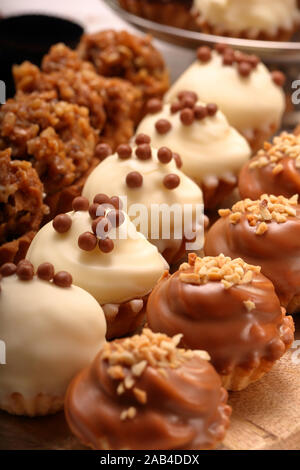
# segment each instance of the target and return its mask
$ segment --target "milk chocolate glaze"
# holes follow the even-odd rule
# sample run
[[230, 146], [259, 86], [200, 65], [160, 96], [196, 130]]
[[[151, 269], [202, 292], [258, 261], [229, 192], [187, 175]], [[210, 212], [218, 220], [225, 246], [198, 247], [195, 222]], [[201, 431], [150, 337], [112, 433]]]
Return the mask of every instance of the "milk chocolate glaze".
[[[148, 324], [153, 331], [159, 331], [171, 335], [183, 333], [182, 344], [192, 349], [204, 349], [210, 354], [212, 363], [220, 374], [227, 375], [237, 366], [251, 369], [259, 364], [260, 360], [274, 361], [280, 357], [293, 340], [293, 320], [282, 312], [279, 301], [272, 284], [262, 273], [255, 273], [251, 283], [235, 285], [226, 290], [221, 282], [209, 282], [199, 285], [186, 284], [180, 280], [180, 274], [178, 271], [171, 276], [163, 278], [150, 295], [147, 308]], [[244, 303], [250, 300], [256, 306], [249, 312]]]
[[[140, 377], [136, 378], [135, 386], [147, 392], [147, 403], [134, 405], [136, 412], [134, 418], [122, 420], [120, 416], [123, 410], [133, 405], [133, 390], [129, 389], [119, 396], [116, 391], [118, 382], [112, 379], [108, 373], [108, 365], [100, 352], [90, 367], [86, 369], [75, 378], [69, 388], [65, 403], [66, 417], [71, 429], [84, 444], [95, 449], [156, 449], [210, 449], [215, 447], [217, 442], [221, 441], [229, 424], [231, 409], [226, 403], [228, 394], [221, 386], [220, 378], [210, 363], [206, 360], [196, 357], [189, 359], [176, 368], [165, 368], [162, 375], [157, 368], [148, 363]], [[122, 340], [115, 340], [116, 345]]]
[[282, 195], [288, 198], [292, 197], [295, 194], [300, 194], [300, 173], [295, 164], [295, 159], [285, 157], [279, 161], [283, 168], [283, 170], [278, 174], [274, 176], [273, 167], [269, 164], [260, 168], [249, 168], [254, 161], [258, 161], [260, 157], [255, 157], [255, 158], [246, 163], [240, 172], [239, 181], [239, 191], [242, 198], [258, 199], [263, 194], [273, 194], [277, 196]]
[[268, 229], [264, 234], [260, 235], [255, 234], [258, 227], [249, 225], [246, 215], [242, 214], [240, 221], [236, 224], [232, 224], [228, 217], [223, 217], [216, 222], [207, 233], [204, 249], [206, 255], [215, 256], [222, 253], [233, 258], [241, 257], [246, 262], [253, 265], [261, 266], [263, 274], [273, 282], [277, 294], [280, 300], [282, 305], [286, 307], [292, 299], [300, 294], [300, 205], [295, 206], [296, 212], [296, 217], [288, 217], [286, 222], [280, 223], [273, 221], [268, 222]]

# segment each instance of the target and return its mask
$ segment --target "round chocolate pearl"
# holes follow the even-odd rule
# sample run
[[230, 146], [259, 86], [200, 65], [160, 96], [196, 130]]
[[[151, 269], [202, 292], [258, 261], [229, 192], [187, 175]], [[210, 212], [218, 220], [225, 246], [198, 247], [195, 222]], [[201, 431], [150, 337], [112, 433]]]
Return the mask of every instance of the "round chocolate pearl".
[[117, 209], [122, 209], [123, 205], [122, 200], [117, 196], [113, 196], [110, 198], [111, 204], [111, 205], [115, 207]]
[[72, 224], [72, 220], [70, 216], [67, 214], [58, 214], [53, 220], [52, 224], [54, 229], [59, 233], [65, 233], [70, 229]]
[[214, 116], [217, 112], [218, 110], [218, 106], [214, 103], [208, 103], [206, 107], [208, 115], [210, 116]]
[[239, 63], [243, 62], [247, 62], [248, 61], [247, 58], [246, 54], [240, 51], [235, 51], [234, 58], [235, 62]]
[[196, 101], [190, 96], [185, 97], [182, 101], [181, 101], [183, 108], [188, 108], [193, 109], [195, 105]]
[[74, 211], [87, 211], [89, 208], [89, 202], [87, 198], [79, 196], [80, 197], [77, 197], [73, 200], [72, 205]]
[[112, 210], [114, 211], [110, 211], [107, 215], [107, 218], [113, 227], [118, 227], [124, 223], [125, 219], [124, 213], [118, 210]]
[[182, 90], [184, 91], [180, 91], [177, 95], [178, 99], [181, 101], [188, 97], [190, 97], [196, 102], [198, 98], [197, 94], [195, 92], [188, 90]]
[[[98, 217], [94, 220], [93, 221], [91, 227], [94, 234], [97, 234], [97, 229], [98, 225], [101, 221], [105, 219], [106, 220], [104, 216], [100, 216]], [[108, 228], [107, 226], [107, 230], [108, 232]]]
[[53, 280], [54, 284], [60, 287], [66, 288], [71, 286], [73, 281], [71, 274], [65, 271], [60, 271], [55, 274]]
[[105, 143], [100, 143], [96, 146], [95, 151], [95, 156], [101, 160], [101, 161], [108, 157], [108, 156], [112, 154], [112, 149], [109, 144]]
[[234, 55], [230, 53], [230, 54], [225, 53], [223, 56], [223, 65], [227, 65], [230, 66], [234, 63], [235, 59], [234, 60]]
[[182, 160], [179, 154], [177, 153], [173, 153], [173, 158], [175, 161], [177, 168], [181, 168], [182, 166]]
[[199, 47], [197, 51], [197, 57], [200, 61], [205, 62], [206, 62], [210, 61], [211, 57], [211, 49], [207, 46], [201, 46], [203, 47]]
[[78, 238], [78, 244], [79, 248], [85, 251], [92, 251], [97, 245], [97, 239], [95, 235], [93, 233], [89, 232], [83, 232]]
[[47, 262], [40, 264], [37, 270], [37, 276], [41, 279], [46, 281], [50, 281], [54, 276], [55, 272], [54, 270], [54, 266], [50, 263]]
[[160, 119], [155, 123], [155, 127], [158, 133], [161, 134], [165, 134], [169, 132], [172, 126], [170, 122], [168, 120], [164, 119]]
[[186, 108], [180, 112], [180, 119], [183, 125], [187, 126], [191, 125], [194, 121], [195, 115], [194, 117], [194, 112], [192, 109]]
[[121, 144], [117, 147], [116, 151], [120, 159], [127, 159], [131, 157], [132, 153], [132, 148], [127, 144]]
[[247, 59], [248, 63], [250, 63], [251, 64], [253, 68], [256, 68], [257, 66], [260, 62], [260, 58], [257, 56], [253, 54], [249, 55], [248, 55]]
[[226, 55], [234, 57], [235, 52], [233, 48], [230, 46], [228, 44], [224, 50], [223, 54]]
[[126, 177], [126, 183], [129, 188], [138, 188], [142, 186], [143, 182], [143, 176], [138, 172], [135, 171], [128, 173]]
[[102, 216], [95, 218], [92, 223], [91, 227], [94, 234], [96, 234], [97, 230], [98, 223], [100, 223], [101, 219], [102, 221], [104, 217]]
[[1, 268], [0, 267], [0, 272], [3, 277], [7, 277], [12, 275], [16, 273], [17, 267], [14, 263], [8, 263], [10, 262], [3, 264]]
[[163, 105], [161, 100], [157, 98], [153, 98], [149, 100], [148, 101], [146, 105], [146, 110], [147, 112], [152, 114], [157, 113], [162, 110]]
[[238, 64], [238, 71], [240, 75], [244, 77], [248, 77], [250, 74], [252, 70], [252, 67], [250, 63], [246, 62], [242, 62]]
[[166, 188], [170, 190], [174, 189], [179, 186], [180, 182], [180, 177], [176, 174], [169, 174], [165, 176], [163, 180], [163, 183]]
[[100, 205], [101, 204], [99, 204], [94, 203], [90, 205], [89, 209], [89, 213], [92, 219], [94, 219], [98, 216], [97, 215], [96, 213]]
[[93, 200], [93, 203], [100, 204], [109, 204], [110, 202], [110, 198], [105, 194], [100, 193], [96, 195]]
[[21, 280], [29, 280], [33, 279], [34, 273], [34, 269], [33, 265], [29, 262], [22, 262], [22, 261], [18, 263], [16, 273]]
[[92, 225], [92, 229], [95, 235], [100, 238], [106, 238], [108, 234], [112, 227], [112, 225], [110, 221], [109, 221], [107, 217], [100, 217], [94, 221]]
[[286, 78], [284, 74], [280, 71], [273, 71], [271, 74], [273, 82], [277, 85], [281, 87], [284, 85]]
[[96, 217], [104, 217], [107, 211], [108, 207], [107, 207], [108, 205], [111, 206], [111, 204], [101, 204], [99, 205], [98, 206], [96, 212]]
[[171, 113], [174, 114], [181, 110], [183, 107], [182, 103], [180, 102], [175, 102], [171, 104], [170, 109]]
[[223, 54], [225, 51], [229, 46], [226, 44], [222, 43], [218, 43], [217, 45], [216, 43], [215, 49], [218, 53]]
[[157, 155], [158, 159], [161, 163], [165, 164], [169, 163], [172, 159], [173, 155], [172, 156], [172, 152], [169, 148], [165, 147], [161, 147], [158, 151]]
[[98, 245], [100, 250], [105, 253], [108, 253], [112, 251], [114, 247], [114, 244], [112, 240], [108, 238], [103, 239], [99, 240]]
[[150, 145], [147, 143], [142, 143], [137, 147], [135, 152], [137, 157], [141, 160], [147, 160], [151, 158], [152, 156], [152, 151]]
[[201, 120], [208, 116], [208, 111], [206, 107], [204, 106], [199, 105], [194, 108], [194, 113], [195, 117], [197, 120]]
[[151, 140], [150, 136], [149, 136], [145, 134], [141, 133], [137, 135], [135, 139], [135, 143], [138, 145], [146, 144], [150, 144]]

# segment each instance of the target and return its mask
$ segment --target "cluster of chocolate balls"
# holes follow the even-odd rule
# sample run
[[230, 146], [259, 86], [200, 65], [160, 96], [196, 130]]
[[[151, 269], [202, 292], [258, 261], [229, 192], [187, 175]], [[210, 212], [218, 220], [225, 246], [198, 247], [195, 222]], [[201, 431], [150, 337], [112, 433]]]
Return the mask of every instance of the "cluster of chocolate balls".
[[[145, 134], [138, 134], [135, 140], [136, 147], [135, 150], [135, 154], [138, 159], [144, 161], [148, 160], [152, 158], [151, 140], [149, 136]], [[163, 164], [168, 164], [174, 159], [177, 167], [179, 168], [183, 165], [179, 154], [173, 153], [168, 147], [161, 147], [157, 153], [158, 160]], [[133, 189], [140, 188], [143, 183], [143, 175], [137, 171], [132, 171], [126, 175], [126, 183], [129, 188]], [[163, 180], [163, 185], [168, 189], [174, 189], [180, 185], [180, 177], [176, 174], [167, 174]], [[126, 159], [131, 158], [134, 150], [129, 144], [120, 144], [116, 151], [120, 159]]]
[[[253, 54], [247, 54], [240, 51], [236, 51], [231, 47], [225, 44], [216, 44], [215, 49], [222, 57], [223, 65], [228, 66], [237, 65], [237, 69], [240, 76], [244, 77], [248, 77], [256, 68], [260, 62], [260, 58]], [[207, 46], [201, 46], [197, 51], [197, 58], [203, 63], [209, 62], [212, 58], [212, 49]], [[275, 84], [279, 86], [283, 86], [285, 81], [285, 76], [282, 72], [278, 71], [271, 72], [272, 78]]]
[[[240, 75], [244, 77], [248, 77], [251, 73], [257, 66], [260, 62], [260, 60], [257, 56], [244, 53], [240, 51], [236, 51], [231, 47], [225, 44], [216, 44], [215, 49], [222, 57], [223, 61], [223, 65], [229, 66], [237, 64], [237, 69]], [[197, 56], [200, 61], [205, 63], [210, 61], [212, 57], [212, 51], [210, 47], [206, 46], [201, 46], [197, 51]]]
[[[74, 211], [89, 211], [90, 217], [92, 218], [91, 231], [83, 232], [78, 238], [78, 244], [79, 248], [85, 251], [91, 251], [95, 249], [98, 243], [99, 249], [104, 253], [108, 253], [112, 251], [114, 247], [114, 243], [108, 236], [111, 229], [119, 227], [125, 220], [124, 213], [121, 211], [122, 207], [122, 202], [119, 197], [115, 196], [110, 198], [104, 194], [99, 194], [94, 197], [93, 203], [90, 206], [88, 199], [82, 196], [74, 198], [72, 205]], [[66, 233], [72, 227], [72, 218], [67, 214], [59, 214], [52, 220], [53, 228], [60, 234]]]
[[100, 143], [96, 146], [95, 151], [95, 157], [99, 159], [99, 161], [102, 161], [113, 153], [112, 149], [109, 144], [105, 143]]
[[[73, 281], [71, 274], [65, 271], [60, 271], [55, 274], [54, 266], [50, 263], [47, 262], [40, 264], [37, 270], [36, 275], [41, 279], [45, 281], [52, 281], [56, 286], [63, 287], [70, 287]], [[4, 263], [0, 269], [0, 274], [1, 278], [10, 276], [16, 274], [20, 280], [24, 281], [28, 281], [32, 280], [35, 274], [34, 267], [30, 261], [26, 260], [21, 260], [17, 265], [13, 263]], [[0, 288], [1, 291], [1, 285]]]
[[177, 100], [171, 105], [170, 110], [172, 114], [180, 112], [180, 119], [183, 125], [188, 126], [192, 125], [195, 120], [200, 121], [208, 117], [214, 117], [218, 110], [218, 106], [214, 103], [210, 103], [205, 105], [201, 105], [197, 104], [198, 98], [197, 94], [192, 91], [180, 91], [177, 96]]

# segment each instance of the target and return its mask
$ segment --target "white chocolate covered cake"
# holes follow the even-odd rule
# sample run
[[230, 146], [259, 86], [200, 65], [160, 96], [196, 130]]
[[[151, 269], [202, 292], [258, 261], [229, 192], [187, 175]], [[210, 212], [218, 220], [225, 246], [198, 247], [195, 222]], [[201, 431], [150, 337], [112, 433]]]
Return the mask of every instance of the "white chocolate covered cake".
[[[180, 157], [167, 147], [163, 147], [157, 150], [150, 146], [150, 137], [141, 133], [135, 140], [135, 145], [120, 145], [115, 154], [107, 158], [96, 167], [86, 181], [82, 194], [91, 201], [100, 189], [110, 195], [125, 196], [127, 201], [127, 210], [130, 217], [135, 222], [138, 229], [154, 244], [170, 264], [179, 259], [186, 251], [186, 239], [191, 241], [194, 236], [198, 236], [200, 245], [203, 226], [203, 199], [201, 189], [187, 176], [179, 168], [182, 164]], [[172, 125], [166, 120], [161, 119], [156, 125], [163, 133]], [[168, 217], [167, 212], [173, 208], [179, 217]], [[139, 218], [142, 218], [144, 223], [140, 223]]]
[[227, 118], [230, 124], [246, 137], [254, 150], [260, 147], [264, 140], [270, 137], [280, 126], [285, 106], [285, 98], [282, 88], [284, 81], [284, 76], [278, 71], [270, 73], [266, 67], [256, 56], [244, 54], [225, 45], [219, 44], [214, 51], [206, 46], [199, 48], [197, 54], [197, 59], [179, 78], [171, 87], [165, 98], [166, 102], [173, 102], [177, 99], [178, 93], [187, 90], [195, 92], [201, 101], [208, 103], [216, 103]]
[[1, 366], [0, 383], [0, 409], [16, 414], [33, 416], [53, 413], [63, 408], [64, 396], [69, 382], [77, 372], [89, 364], [105, 342], [106, 324], [102, 308], [89, 293], [72, 284], [72, 276], [66, 271], [55, 272], [53, 265], [47, 262], [37, 265], [37, 272], [35, 276], [32, 264], [27, 261], [21, 261], [17, 266], [11, 263], [6, 263], [1, 267], [0, 322], [1, 339], [6, 345], [6, 364]]
[[197, 21], [201, 29], [205, 32], [226, 36], [240, 37], [254, 39], [288, 40], [297, 26], [299, 26], [300, 15], [297, 6], [297, 0], [194, 0], [193, 6], [198, 15]]
[[[114, 208], [113, 203], [121, 204], [101, 194], [94, 198], [95, 202], [90, 205], [85, 198], [76, 198], [73, 203], [74, 211], [67, 214], [59, 215], [40, 230], [34, 239], [26, 257], [36, 266], [48, 260], [54, 265], [56, 270], [65, 269], [72, 274], [74, 284], [88, 291], [103, 308], [108, 324], [107, 337], [121, 336], [135, 329], [141, 322], [143, 318], [144, 304], [146, 298], [167, 267], [165, 260], [158, 252], [155, 246], [148, 242], [142, 234], [137, 232], [125, 213]], [[110, 205], [113, 209], [107, 213], [105, 204]], [[99, 215], [103, 208], [103, 216]]]
[[[153, 147], [158, 148], [165, 146], [169, 147], [181, 157], [182, 163], [181, 171], [197, 183], [201, 188], [203, 192], [205, 208], [213, 208], [227, 196], [237, 184], [237, 176], [244, 163], [250, 158], [251, 150], [245, 138], [230, 125], [222, 112], [212, 103], [207, 105], [199, 101], [196, 92], [185, 91], [180, 93], [172, 104], [163, 104], [157, 100], [148, 103], [148, 113], [139, 125], [137, 133], [143, 133], [150, 136]], [[156, 123], [162, 120], [167, 120], [171, 125], [168, 132], [160, 133]]]

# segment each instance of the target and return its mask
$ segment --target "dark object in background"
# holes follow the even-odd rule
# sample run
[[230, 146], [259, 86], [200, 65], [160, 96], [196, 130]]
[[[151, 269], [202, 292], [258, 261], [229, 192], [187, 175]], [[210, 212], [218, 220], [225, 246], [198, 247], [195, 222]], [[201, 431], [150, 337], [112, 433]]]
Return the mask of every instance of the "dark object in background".
[[6, 85], [6, 97], [8, 98], [14, 95], [15, 91], [11, 70], [13, 64], [19, 64], [25, 60], [28, 60], [38, 65], [40, 64], [43, 55], [47, 53], [51, 45], [59, 42], [63, 42], [67, 45], [72, 48], [76, 47], [83, 32], [83, 27], [71, 21], [59, 17], [43, 15], [33, 15], [27, 15], [13, 16], [0, 19], [0, 80], [4, 81]]

